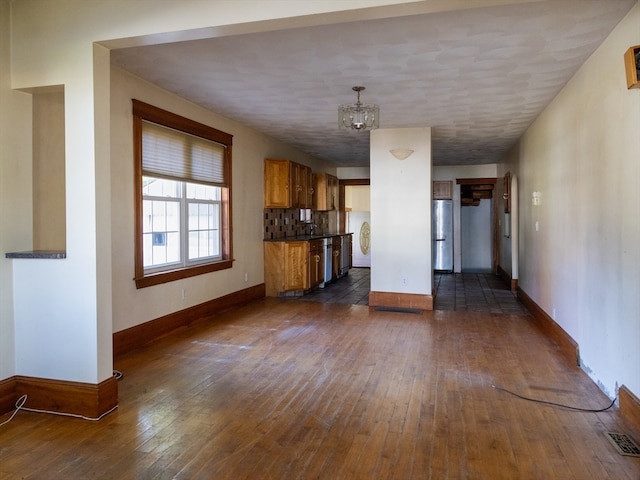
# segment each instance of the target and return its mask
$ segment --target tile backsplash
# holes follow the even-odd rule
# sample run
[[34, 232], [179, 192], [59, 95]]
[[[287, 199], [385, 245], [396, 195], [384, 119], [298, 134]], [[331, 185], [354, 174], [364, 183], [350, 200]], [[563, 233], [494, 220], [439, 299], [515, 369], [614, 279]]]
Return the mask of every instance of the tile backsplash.
[[317, 225], [315, 229], [315, 234], [335, 233], [335, 224], [336, 212], [317, 211], [306, 209], [274, 209], [264, 209], [263, 214], [264, 236], [265, 240], [285, 238], [294, 238], [297, 236], [308, 235], [310, 232], [310, 225]]

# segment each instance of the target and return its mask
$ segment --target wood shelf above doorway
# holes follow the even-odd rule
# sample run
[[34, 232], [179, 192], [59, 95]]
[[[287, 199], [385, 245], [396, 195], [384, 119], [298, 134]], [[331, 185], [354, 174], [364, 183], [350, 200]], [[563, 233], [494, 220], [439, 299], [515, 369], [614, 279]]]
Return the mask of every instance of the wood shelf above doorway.
[[461, 206], [479, 206], [481, 199], [491, 199], [493, 196], [493, 192], [496, 182], [496, 178], [475, 178], [473, 179], [457, 179], [456, 182], [460, 187], [460, 194]]

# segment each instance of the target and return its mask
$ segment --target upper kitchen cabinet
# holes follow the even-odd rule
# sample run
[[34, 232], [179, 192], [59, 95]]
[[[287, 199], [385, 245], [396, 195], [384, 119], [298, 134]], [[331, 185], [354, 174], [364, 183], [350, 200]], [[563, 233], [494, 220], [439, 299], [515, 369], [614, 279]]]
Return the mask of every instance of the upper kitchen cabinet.
[[310, 208], [312, 204], [312, 175], [310, 167], [305, 166], [288, 160], [280, 159], [265, 159], [264, 166], [264, 208]]
[[433, 181], [433, 199], [453, 199], [453, 185], [452, 181]]
[[313, 209], [321, 211], [337, 210], [338, 206], [338, 178], [332, 175], [325, 173], [319, 173], [313, 175], [314, 194]]
[[312, 172], [310, 167], [292, 162], [293, 177], [295, 188], [293, 192], [292, 207], [297, 208], [312, 208], [313, 185], [312, 176]]

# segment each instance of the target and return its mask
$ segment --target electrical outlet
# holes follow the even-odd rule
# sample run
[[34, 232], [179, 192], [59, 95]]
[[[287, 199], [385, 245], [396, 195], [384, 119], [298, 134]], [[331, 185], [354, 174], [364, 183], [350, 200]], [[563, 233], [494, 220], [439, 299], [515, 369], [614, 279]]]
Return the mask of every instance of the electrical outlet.
[[402, 281], [402, 285], [406, 286], [408, 283], [408, 281], [406, 277], [404, 277], [400, 280]]
[[247, 282], [248, 282], [248, 274], [246, 271], [244, 274], [244, 281]]
[[186, 289], [183, 288], [181, 291], [181, 296], [182, 300], [186, 299]]

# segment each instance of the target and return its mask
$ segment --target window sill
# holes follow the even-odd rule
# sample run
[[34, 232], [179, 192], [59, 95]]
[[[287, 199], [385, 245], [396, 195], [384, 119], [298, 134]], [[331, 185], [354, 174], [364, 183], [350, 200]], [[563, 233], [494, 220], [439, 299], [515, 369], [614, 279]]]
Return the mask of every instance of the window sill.
[[134, 278], [137, 289], [153, 286], [195, 276], [221, 270], [227, 269], [232, 267], [232, 260], [225, 260], [219, 262], [203, 265], [164, 272]]

